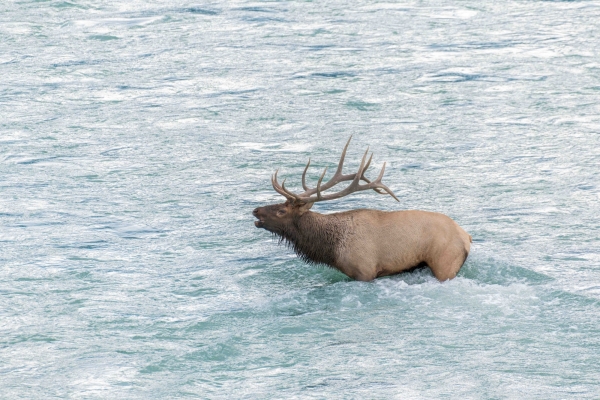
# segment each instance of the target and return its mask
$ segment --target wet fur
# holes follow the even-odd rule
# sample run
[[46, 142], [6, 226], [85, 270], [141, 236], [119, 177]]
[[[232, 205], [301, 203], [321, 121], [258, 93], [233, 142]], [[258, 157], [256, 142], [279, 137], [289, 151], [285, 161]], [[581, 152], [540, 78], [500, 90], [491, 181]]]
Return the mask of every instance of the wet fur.
[[320, 221], [316, 215], [307, 213], [294, 219], [293, 224], [284, 228], [279, 232], [271, 232], [279, 239], [279, 243], [284, 244], [291, 249], [304, 261], [310, 264], [319, 265], [319, 264], [334, 267], [336, 259], [335, 251], [337, 246], [340, 242], [346, 230], [339, 221]]

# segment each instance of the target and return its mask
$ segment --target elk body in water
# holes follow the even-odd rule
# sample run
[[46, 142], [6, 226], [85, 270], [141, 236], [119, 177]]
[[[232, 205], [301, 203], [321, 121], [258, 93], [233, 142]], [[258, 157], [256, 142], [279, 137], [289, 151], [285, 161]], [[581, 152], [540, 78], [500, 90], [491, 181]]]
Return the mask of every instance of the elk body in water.
[[[428, 266], [438, 280], [442, 281], [454, 278], [464, 263], [470, 250], [471, 236], [449, 217], [439, 213], [416, 210], [386, 212], [377, 210], [361, 209], [323, 215], [309, 210], [315, 202], [337, 199], [354, 192], [372, 189], [381, 194], [388, 193], [398, 201], [393, 192], [381, 182], [385, 169], [385, 162], [378, 177], [372, 182], [364, 176], [373, 156], [366, 161], [368, 150], [363, 157], [357, 173], [344, 175], [342, 171], [345, 156], [350, 140], [348, 140], [340, 159], [336, 173], [327, 183], [321, 184], [326, 170], [321, 175], [316, 187], [311, 189], [306, 184], [305, 177], [310, 163], [310, 159], [302, 176], [303, 193], [295, 194], [277, 181], [277, 171], [272, 177], [273, 188], [288, 200], [284, 203], [256, 208], [252, 213], [256, 217], [255, 226], [274, 233], [289, 244], [301, 258], [308, 262], [326, 264], [357, 280], [369, 281], [381, 276], [396, 274], [423, 265]], [[327, 194], [322, 193], [342, 181], [352, 181], [348, 187], [337, 193]]]

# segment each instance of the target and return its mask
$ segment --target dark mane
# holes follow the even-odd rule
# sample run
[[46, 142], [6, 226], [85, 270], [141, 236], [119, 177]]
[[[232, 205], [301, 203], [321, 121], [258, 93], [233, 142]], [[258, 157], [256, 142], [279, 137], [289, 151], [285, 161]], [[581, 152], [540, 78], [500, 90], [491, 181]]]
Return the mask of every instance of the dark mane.
[[311, 212], [308, 212], [297, 218], [293, 225], [280, 232], [274, 233], [278, 237], [280, 245], [283, 242], [287, 247], [292, 249], [301, 259], [310, 264], [323, 264], [334, 267], [336, 260], [336, 247], [339, 246], [345, 230], [345, 225], [335, 217], [316, 214]]

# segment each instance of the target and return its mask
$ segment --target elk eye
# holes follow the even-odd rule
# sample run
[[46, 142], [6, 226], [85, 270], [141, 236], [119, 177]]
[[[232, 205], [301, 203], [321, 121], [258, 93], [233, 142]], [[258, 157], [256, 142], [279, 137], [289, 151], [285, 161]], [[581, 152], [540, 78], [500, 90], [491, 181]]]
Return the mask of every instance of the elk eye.
[[281, 209], [277, 211], [277, 215], [282, 216], [286, 214], [286, 210], [285, 209]]

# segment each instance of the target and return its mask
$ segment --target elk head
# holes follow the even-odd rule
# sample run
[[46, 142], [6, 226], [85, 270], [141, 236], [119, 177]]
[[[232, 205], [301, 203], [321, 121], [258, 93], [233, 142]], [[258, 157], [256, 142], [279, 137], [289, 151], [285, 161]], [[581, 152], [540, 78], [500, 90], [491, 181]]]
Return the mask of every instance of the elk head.
[[[287, 236], [291, 229], [297, 228], [297, 221], [302, 216], [317, 202], [337, 199], [358, 191], [373, 190], [380, 194], [388, 194], [399, 201], [392, 191], [381, 182], [385, 169], [385, 162], [376, 180], [371, 181], [364, 175], [370, 165], [373, 153], [367, 161], [368, 148], [362, 158], [360, 166], [356, 173], [343, 175], [342, 170], [346, 152], [352, 138], [350, 137], [343, 150], [335, 173], [329, 181], [323, 184], [322, 182], [328, 168], [325, 168], [319, 179], [315, 188], [309, 188], [306, 183], [306, 173], [310, 165], [310, 158], [302, 175], [302, 185], [305, 191], [296, 195], [285, 187], [285, 179], [280, 185], [277, 180], [277, 170], [271, 178], [273, 189], [286, 198], [287, 202], [256, 208], [252, 213], [258, 220], [254, 222], [256, 227], [265, 229], [281, 236]], [[339, 192], [328, 194], [322, 193], [343, 181], [350, 181], [349, 185]], [[360, 185], [360, 180], [367, 183]]]
[[253, 212], [253, 214], [258, 220], [254, 222], [256, 227], [265, 229], [283, 237], [290, 227], [294, 226], [298, 218], [311, 208], [312, 203], [304, 204], [297, 204], [287, 201], [284, 203], [271, 205], [257, 208]]

